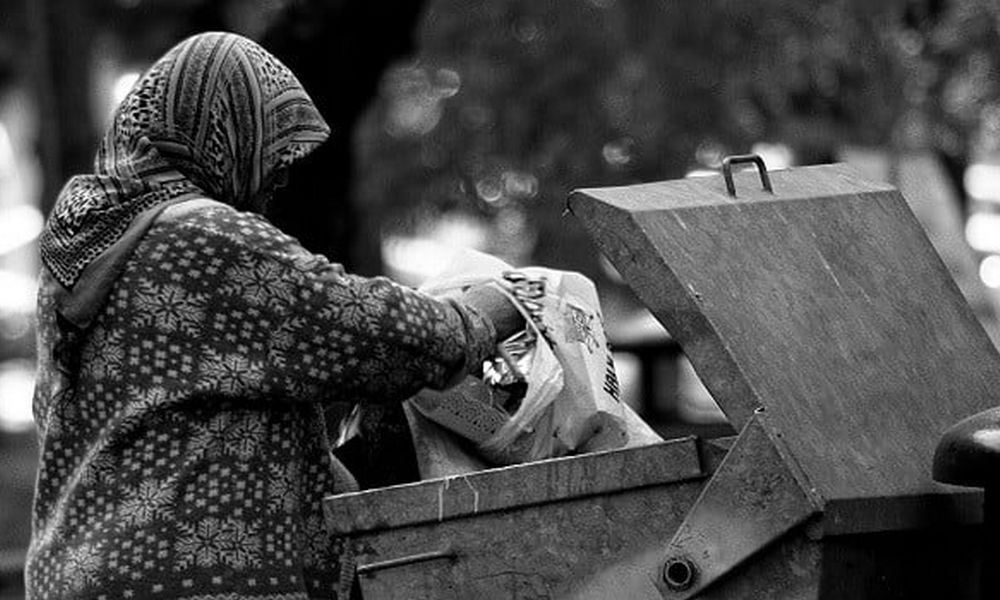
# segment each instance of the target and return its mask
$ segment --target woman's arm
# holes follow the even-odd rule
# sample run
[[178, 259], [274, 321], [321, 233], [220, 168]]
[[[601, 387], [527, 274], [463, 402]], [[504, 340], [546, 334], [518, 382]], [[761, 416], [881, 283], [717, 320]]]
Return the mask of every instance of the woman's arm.
[[[478, 294], [467, 303], [437, 300], [381, 277], [365, 278], [346, 274], [341, 267], [307, 251], [259, 216], [213, 207], [151, 229], [148, 245], [156, 256], [151, 256], [147, 286], [174, 288], [175, 302], [187, 303], [190, 315], [197, 315], [196, 334], [201, 346], [197, 377], [209, 388], [219, 389], [212, 378], [237, 379], [230, 387], [235, 395], [302, 400], [394, 401], [404, 399], [425, 386], [441, 388], [475, 368], [491, 353], [497, 336], [492, 320], [482, 313], [492, 312], [505, 330], [512, 323], [494, 297]], [[184, 266], [188, 276], [170, 275], [170, 283], [156, 284], [163, 276], [155, 267], [168, 259], [173, 270]], [[163, 289], [148, 289], [148, 293], [163, 295]]]

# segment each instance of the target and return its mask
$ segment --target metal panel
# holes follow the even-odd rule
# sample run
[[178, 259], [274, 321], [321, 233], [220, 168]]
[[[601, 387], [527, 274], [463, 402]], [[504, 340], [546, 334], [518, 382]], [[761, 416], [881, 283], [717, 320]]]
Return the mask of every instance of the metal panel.
[[688, 479], [536, 504], [401, 527], [361, 532], [350, 538], [360, 569], [359, 582], [365, 600], [410, 600], [433, 599], [458, 600], [519, 600], [525, 598], [567, 598], [594, 600], [620, 598], [656, 600], [660, 597], [647, 572], [661, 558], [664, 539], [669, 539], [697, 497], [705, 481]]
[[643, 486], [701, 478], [705, 475], [699, 457], [698, 445], [694, 438], [682, 438], [648, 446], [554, 459], [488, 470], [470, 474], [335, 496], [325, 499], [324, 505], [328, 526], [335, 535], [437, 522], [500, 510], [585, 496], [612, 493]]
[[570, 208], [640, 297], [681, 345], [715, 399], [738, 428], [745, 423], [755, 408], [763, 405], [797, 461], [826, 501], [953, 493], [933, 483], [928, 469], [938, 435], [958, 419], [1000, 403], [1000, 357], [897, 191], [886, 185], [866, 182], [844, 165], [827, 165], [772, 172], [773, 194], [762, 190], [756, 173], [735, 174], [737, 198], [728, 197], [721, 177], [579, 191], [570, 198]]
[[745, 426], [735, 444], [707, 485], [667, 547], [666, 557], [650, 576], [658, 581], [657, 586], [664, 598], [670, 600], [692, 598], [715, 581], [821, 509], [819, 500], [808, 493], [808, 485], [791, 468], [763, 423], [764, 415], [759, 411]]

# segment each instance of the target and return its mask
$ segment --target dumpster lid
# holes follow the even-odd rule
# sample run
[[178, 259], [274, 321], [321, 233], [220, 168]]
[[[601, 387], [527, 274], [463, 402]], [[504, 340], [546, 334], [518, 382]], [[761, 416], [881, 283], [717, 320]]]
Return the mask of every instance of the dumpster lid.
[[846, 165], [824, 165], [771, 172], [772, 193], [764, 190], [756, 172], [735, 173], [735, 197], [727, 193], [722, 176], [629, 186], [577, 190], [571, 195], [568, 206], [637, 294], [681, 346], [712, 395], [737, 429], [742, 428], [756, 408], [762, 408], [818, 495], [827, 500], [919, 496], [946, 491], [930, 479], [933, 448], [942, 431], [961, 418], [1000, 403], [1000, 358], [898, 191], [887, 185], [867, 182]]

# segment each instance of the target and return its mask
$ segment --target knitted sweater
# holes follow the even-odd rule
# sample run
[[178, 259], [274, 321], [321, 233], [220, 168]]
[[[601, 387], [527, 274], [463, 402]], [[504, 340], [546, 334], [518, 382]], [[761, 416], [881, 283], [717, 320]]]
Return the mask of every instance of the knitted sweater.
[[273, 599], [336, 598], [343, 585], [340, 542], [326, 533], [321, 503], [324, 497], [344, 490], [329, 445], [321, 407], [324, 402], [399, 401], [426, 385], [439, 388], [488, 353], [494, 334], [491, 325], [473, 309], [434, 300], [382, 278], [366, 279], [345, 274], [340, 267], [310, 253], [259, 216], [217, 206], [155, 224], [138, 245], [94, 323], [81, 334], [79, 360], [66, 369], [54, 358], [59, 352], [59, 326], [52, 297], [44, 284], [39, 299], [39, 374], [34, 405], [41, 451], [26, 576], [30, 598]]

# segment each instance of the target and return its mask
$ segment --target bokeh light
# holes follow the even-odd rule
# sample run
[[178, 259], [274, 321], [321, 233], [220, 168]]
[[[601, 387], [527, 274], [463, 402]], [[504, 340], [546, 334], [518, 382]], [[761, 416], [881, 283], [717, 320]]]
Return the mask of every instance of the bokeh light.
[[44, 218], [41, 212], [34, 206], [24, 204], [13, 206], [0, 210], [0, 256], [16, 250], [33, 241], [41, 232], [44, 222]]
[[971, 197], [978, 200], [996, 202], [1000, 202], [1000, 165], [979, 163], [974, 164], [967, 168], [964, 174], [964, 183], [966, 190]]
[[381, 251], [387, 274], [394, 279], [407, 285], [418, 286], [425, 280], [441, 272], [461, 249], [484, 250], [486, 245], [488, 234], [484, 225], [478, 221], [459, 215], [455, 215], [437, 222], [424, 231], [416, 235], [391, 235], [383, 237]]
[[991, 255], [983, 259], [980, 264], [979, 271], [980, 277], [984, 284], [989, 287], [995, 289], [1000, 288], [1000, 256], [996, 255]]
[[9, 432], [21, 432], [29, 430], [33, 427], [32, 400], [34, 385], [34, 368], [31, 361], [14, 360], [0, 363], [0, 431]]
[[978, 212], [971, 215], [966, 223], [965, 232], [966, 240], [973, 249], [982, 252], [1000, 252], [1000, 214]]
[[134, 71], [130, 71], [120, 75], [116, 78], [111, 91], [111, 101], [113, 109], [117, 107], [126, 97], [140, 77], [140, 73]]

